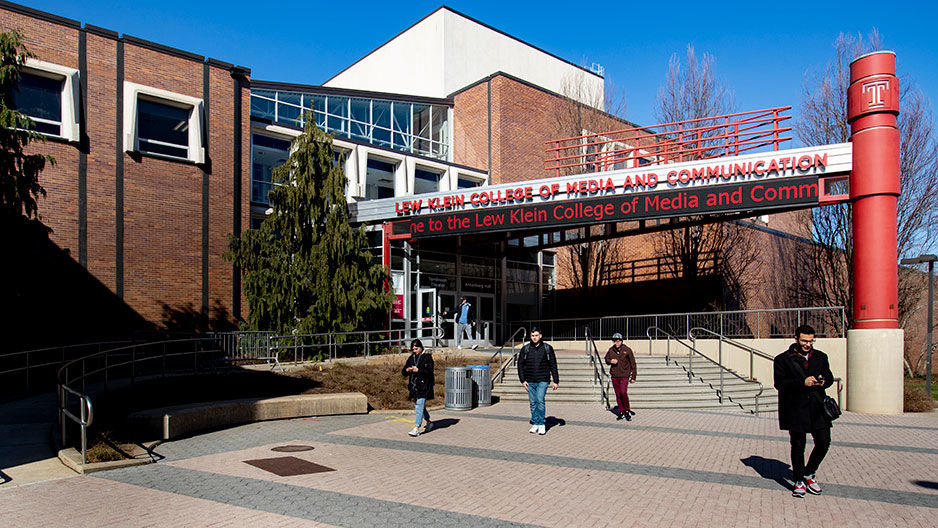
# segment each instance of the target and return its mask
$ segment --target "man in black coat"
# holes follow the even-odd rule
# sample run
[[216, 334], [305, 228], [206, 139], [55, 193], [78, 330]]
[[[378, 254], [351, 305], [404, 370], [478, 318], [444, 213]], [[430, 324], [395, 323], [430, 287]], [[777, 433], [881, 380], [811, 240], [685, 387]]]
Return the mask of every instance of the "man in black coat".
[[530, 334], [530, 342], [526, 344], [519, 353], [517, 363], [517, 369], [520, 381], [528, 393], [531, 412], [531, 422], [532, 426], [529, 432], [542, 435], [546, 434], [546, 425], [545, 421], [546, 409], [545, 398], [548, 385], [552, 377], [551, 389], [556, 390], [559, 384], [556, 356], [552, 347], [541, 339], [541, 333], [538, 328], [533, 327]]
[[[793, 496], [801, 498], [805, 493], [820, 494], [821, 490], [815, 475], [831, 444], [831, 422], [824, 413], [822, 408], [825, 389], [834, 383], [827, 355], [813, 348], [816, 332], [811, 326], [803, 325], [796, 329], [796, 342], [774, 359], [774, 385], [778, 392], [778, 412], [780, 429], [790, 431], [791, 457], [794, 481]], [[811, 433], [814, 441], [814, 447], [806, 466], [804, 459], [807, 433]]]

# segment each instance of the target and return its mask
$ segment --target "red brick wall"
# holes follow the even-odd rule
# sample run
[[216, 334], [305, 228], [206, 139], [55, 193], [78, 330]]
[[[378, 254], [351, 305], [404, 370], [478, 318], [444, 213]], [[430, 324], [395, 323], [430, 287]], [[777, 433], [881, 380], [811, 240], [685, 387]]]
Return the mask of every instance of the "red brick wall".
[[[78, 258], [78, 181], [77, 177], [78, 151], [74, 146], [49, 140], [43, 143], [36, 143], [30, 150], [52, 156], [56, 161], [56, 167], [49, 167], [43, 172], [40, 180], [47, 193], [45, 198], [38, 201], [38, 208], [43, 222], [53, 230], [51, 237], [54, 242], [64, 249], [68, 249], [74, 258]], [[78, 69], [78, 30], [5, 10], [0, 10], [0, 30], [5, 31], [16, 29], [22, 34], [25, 46], [40, 60]]]
[[89, 33], [87, 37], [87, 127], [85, 131], [89, 139], [87, 182], [88, 256], [87, 269], [113, 292], [116, 288], [116, 278], [115, 253], [116, 249], [115, 186], [115, 158], [118, 147], [116, 136], [117, 95], [116, 76], [117, 72], [116, 65], [117, 40]]
[[[123, 142], [117, 138], [117, 39], [88, 32], [86, 38], [87, 90], [86, 127], [83, 131], [88, 137], [87, 170], [87, 272], [116, 294], [116, 158], [119, 152], [123, 158], [124, 207], [123, 212], [123, 301], [135, 312], [157, 327], [164, 323], [164, 309], [200, 311], [202, 303], [202, 168], [193, 164], [123, 153]], [[248, 85], [241, 87], [241, 125], [234, 125], [234, 80], [227, 66], [211, 65], [209, 71], [209, 180], [208, 302], [232, 319], [232, 266], [222, 258], [233, 223], [233, 134], [242, 136], [240, 213], [242, 229], [249, 227], [250, 157], [250, 102]], [[31, 148], [55, 157], [57, 163], [42, 173], [41, 182], [48, 194], [38, 205], [43, 222], [54, 230], [50, 239], [59, 247], [68, 249], [73, 259], [78, 260], [79, 145], [47, 141]], [[203, 98], [203, 61], [124, 41], [124, 80], [197, 98]], [[0, 30], [20, 29], [27, 46], [40, 60], [79, 69], [79, 29], [0, 7]]]
[[488, 82], [481, 82], [475, 86], [454, 96], [454, 132], [453, 136], [454, 162], [460, 164], [484, 170], [488, 170]]

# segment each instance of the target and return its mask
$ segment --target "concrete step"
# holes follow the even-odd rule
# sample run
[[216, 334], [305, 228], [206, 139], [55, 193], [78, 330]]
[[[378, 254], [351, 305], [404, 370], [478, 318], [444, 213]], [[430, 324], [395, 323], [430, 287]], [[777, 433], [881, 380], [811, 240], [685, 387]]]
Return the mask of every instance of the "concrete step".
[[[721, 370], [719, 366], [705, 361], [692, 363], [694, 380], [688, 384], [688, 372], [680, 365], [687, 365], [686, 357], [675, 363], [676, 357], [667, 365], [663, 356], [638, 356], [636, 360], [640, 380], [629, 388], [630, 401], [636, 408], [721, 409], [741, 410], [738, 404], [743, 405], [746, 410], [755, 408], [755, 395], [760, 391], [757, 385], [743, 381], [724, 370], [723, 403], [717, 398], [715, 389], [719, 384]], [[601, 403], [600, 387], [592, 382], [595, 372], [587, 355], [580, 353], [558, 353], [558, 373], [562, 382], [559, 391], [548, 391], [548, 401], [561, 402]], [[506, 369], [504, 383], [495, 383], [492, 394], [502, 401], [528, 401], [527, 391], [518, 383], [517, 367], [513, 365]], [[760, 399], [760, 412], [774, 412], [776, 404], [775, 394], [766, 390]], [[615, 400], [610, 388], [610, 400]], [[603, 364], [606, 373], [610, 366]], [[699, 377], [708, 382], [702, 384]]]

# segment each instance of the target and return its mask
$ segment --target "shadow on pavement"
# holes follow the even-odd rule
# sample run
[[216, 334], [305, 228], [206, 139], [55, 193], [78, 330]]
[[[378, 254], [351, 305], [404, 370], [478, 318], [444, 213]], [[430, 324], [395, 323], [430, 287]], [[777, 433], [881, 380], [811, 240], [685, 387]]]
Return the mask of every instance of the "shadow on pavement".
[[445, 419], [436, 420], [432, 421], [433, 425], [431, 432], [434, 430], [443, 429], [457, 424], [461, 420], [453, 418], [443, 418]]
[[938, 490], [938, 482], [930, 481], [916, 480], [911, 482], [918, 486], [929, 489]]
[[545, 418], [545, 422], [546, 430], [550, 431], [549, 430], [556, 426], [563, 426], [566, 424], [565, 420], [561, 418], [557, 418], [553, 416], [549, 416]]
[[740, 460], [747, 466], [753, 469], [763, 478], [769, 480], [773, 480], [786, 489], [791, 490], [793, 486], [788, 480], [792, 477], [790, 467], [787, 463], [774, 459], [767, 459], [760, 456], [751, 456]]

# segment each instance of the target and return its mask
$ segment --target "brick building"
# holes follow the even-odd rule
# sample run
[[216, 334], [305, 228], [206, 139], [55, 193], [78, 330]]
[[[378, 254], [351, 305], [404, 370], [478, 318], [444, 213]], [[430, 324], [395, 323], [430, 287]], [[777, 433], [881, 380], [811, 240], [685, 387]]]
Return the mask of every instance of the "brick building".
[[[439, 8], [319, 86], [252, 80], [249, 69], [2, 1], [0, 5], [0, 31], [19, 30], [35, 58], [24, 68], [23, 95], [45, 102], [21, 101], [48, 140], [31, 148], [56, 158], [40, 179], [47, 192], [38, 209], [51, 234], [28, 246], [16, 270], [33, 274], [12, 293], [24, 308], [7, 322], [24, 329], [32, 319], [54, 320], [62, 335], [22, 338], [25, 344], [74, 342], [144, 331], [184, 331], [232, 326], [246, 311], [236, 270], [223, 259], [229, 236], [262, 222], [267, 210], [272, 169], [285, 161], [291, 140], [301, 132], [308, 111], [319, 127], [333, 134], [348, 178], [347, 193], [353, 212], [374, 199], [409, 196], [545, 178], [545, 141], [636, 126], [605, 112], [602, 74], [576, 65], [448, 8]], [[564, 314], [575, 307], [555, 292], [572, 288], [569, 265], [558, 250], [530, 246], [522, 235], [494, 240], [484, 236], [455, 237], [414, 243], [394, 241], [386, 257], [401, 302], [391, 318], [397, 327], [436, 323], [451, 312], [460, 296], [469, 296], [478, 309], [480, 339], [496, 342], [502, 322]], [[649, 288], [662, 288], [660, 272], [654, 281], [636, 280], [634, 271], [630, 280], [614, 274], [605, 279], [616, 313], [641, 311], [649, 305], [636, 303], [622, 311], [621, 295], [647, 300]], [[662, 257], [653, 235], [637, 235], [616, 246], [625, 264]], [[794, 212], [761, 219], [762, 233], [802, 228]], [[381, 225], [371, 227], [375, 249], [382, 245]], [[51, 99], [58, 110], [44, 115]]]

